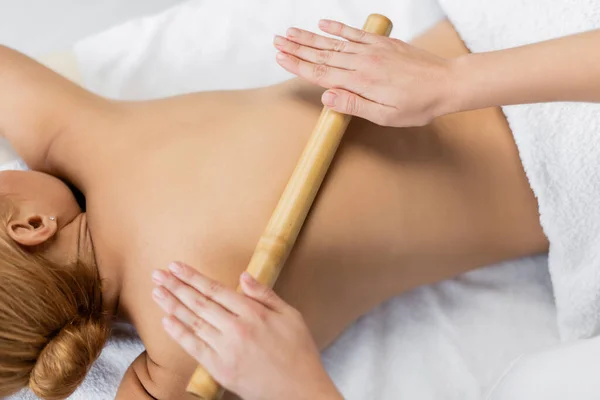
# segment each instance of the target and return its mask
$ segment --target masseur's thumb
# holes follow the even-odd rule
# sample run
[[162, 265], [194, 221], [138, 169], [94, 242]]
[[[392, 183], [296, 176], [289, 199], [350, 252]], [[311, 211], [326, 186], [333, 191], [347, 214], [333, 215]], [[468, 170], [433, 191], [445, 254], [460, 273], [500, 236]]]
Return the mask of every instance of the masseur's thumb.
[[386, 123], [390, 120], [392, 108], [366, 99], [356, 94], [340, 89], [333, 89], [325, 91], [322, 97], [322, 101], [324, 105], [335, 111], [345, 114], [355, 116], [366, 119], [376, 124], [386, 126]]
[[278, 312], [283, 312], [288, 305], [270, 288], [261, 284], [248, 273], [246, 272], [242, 274], [240, 281], [243, 293], [249, 297], [259, 302], [268, 308]]

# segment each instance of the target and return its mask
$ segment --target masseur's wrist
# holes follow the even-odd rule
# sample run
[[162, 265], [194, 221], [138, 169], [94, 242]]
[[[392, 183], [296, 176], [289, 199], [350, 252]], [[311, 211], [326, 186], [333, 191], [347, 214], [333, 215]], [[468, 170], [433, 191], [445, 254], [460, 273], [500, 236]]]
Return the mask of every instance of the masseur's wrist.
[[457, 112], [481, 109], [489, 107], [513, 104], [520, 104], [524, 101], [523, 92], [526, 85], [522, 81], [528, 82], [522, 73], [516, 74], [519, 69], [516, 65], [515, 57], [506, 50], [492, 52], [474, 53], [461, 56], [452, 60], [452, 89], [453, 94], [451, 101], [452, 112]]
[[478, 87], [474, 78], [475, 70], [477, 63], [472, 54], [468, 54], [455, 58], [449, 60], [449, 75], [448, 84], [445, 93], [445, 100], [442, 115], [466, 111], [481, 108], [478, 103], [482, 91], [486, 89], [485, 87]]

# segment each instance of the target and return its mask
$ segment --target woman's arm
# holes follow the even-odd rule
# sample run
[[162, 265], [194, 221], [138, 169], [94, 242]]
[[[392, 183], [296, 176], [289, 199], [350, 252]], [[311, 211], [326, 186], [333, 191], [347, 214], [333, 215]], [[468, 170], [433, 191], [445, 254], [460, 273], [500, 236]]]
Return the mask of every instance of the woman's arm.
[[147, 368], [147, 353], [143, 352], [132, 364], [127, 370], [120, 384], [115, 400], [157, 400], [147, 387], [151, 381]]
[[491, 106], [562, 101], [589, 102], [600, 102], [600, 29], [575, 35], [510, 49], [466, 55], [455, 60], [454, 64], [455, 82], [455, 96], [449, 96], [458, 100], [458, 104], [451, 106], [457, 111], [485, 108]]
[[32, 169], [50, 172], [50, 167], [47, 162], [51, 147], [59, 135], [65, 131], [77, 118], [82, 119], [81, 111], [84, 105], [92, 101], [95, 96], [28, 57], [7, 47], [0, 46], [0, 135], [9, 141], [15, 150]]
[[130, 366], [127, 370], [120, 384], [115, 400], [193, 400], [197, 398], [190, 394], [185, 393], [185, 388], [187, 384], [187, 380], [167, 370], [163, 370], [149, 358], [147, 352], [143, 352]]
[[436, 117], [450, 113], [503, 105], [558, 101], [600, 102], [600, 29], [580, 34], [510, 49], [462, 56], [458, 58], [443, 58], [396, 39], [373, 35], [337, 22], [322, 20], [319, 26], [321, 30], [347, 40], [329, 38], [299, 29], [289, 29], [286, 37], [275, 37], [274, 45], [279, 51], [276, 59], [283, 68], [313, 83], [328, 89], [321, 98], [324, 104], [337, 111], [367, 119], [377, 124], [400, 127], [426, 124]]

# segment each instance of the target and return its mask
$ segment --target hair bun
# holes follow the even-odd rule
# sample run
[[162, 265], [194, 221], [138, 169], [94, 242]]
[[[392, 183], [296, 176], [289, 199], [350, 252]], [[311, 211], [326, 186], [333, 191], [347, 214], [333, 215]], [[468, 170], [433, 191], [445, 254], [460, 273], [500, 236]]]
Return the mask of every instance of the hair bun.
[[61, 400], [69, 397], [83, 381], [87, 373], [100, 354], [109, 335], [108, 322], [104, 318], [100, 319], [90, 319], [76, 321], [65, 326], [46, 346], [41, 353], [31, 373], [29, 381], [29, 387], [38, 397], [48, 400]]

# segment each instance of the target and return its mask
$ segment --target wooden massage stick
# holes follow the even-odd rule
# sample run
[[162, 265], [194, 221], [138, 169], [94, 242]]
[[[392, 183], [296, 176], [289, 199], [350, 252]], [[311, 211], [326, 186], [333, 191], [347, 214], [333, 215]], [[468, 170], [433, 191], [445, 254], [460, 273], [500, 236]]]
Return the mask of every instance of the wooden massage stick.
[[[352, 116], [345, 115], [324, 107], [316, 125], [285, 189], [257, 245], [246, 270], [261, 283], [269, 287], [273, 287], [284, 264], [293, 247], [299, 233]], [[187, 388], [188, 392], [204, 400], [219, 400], [225, 392], [201, 365], [199, 366], [192, 377]], [[370, 14], [363, 27], [364, 31], [388, 37], [392, 29], [392, 22], [384, 16], [377, 14]]]

